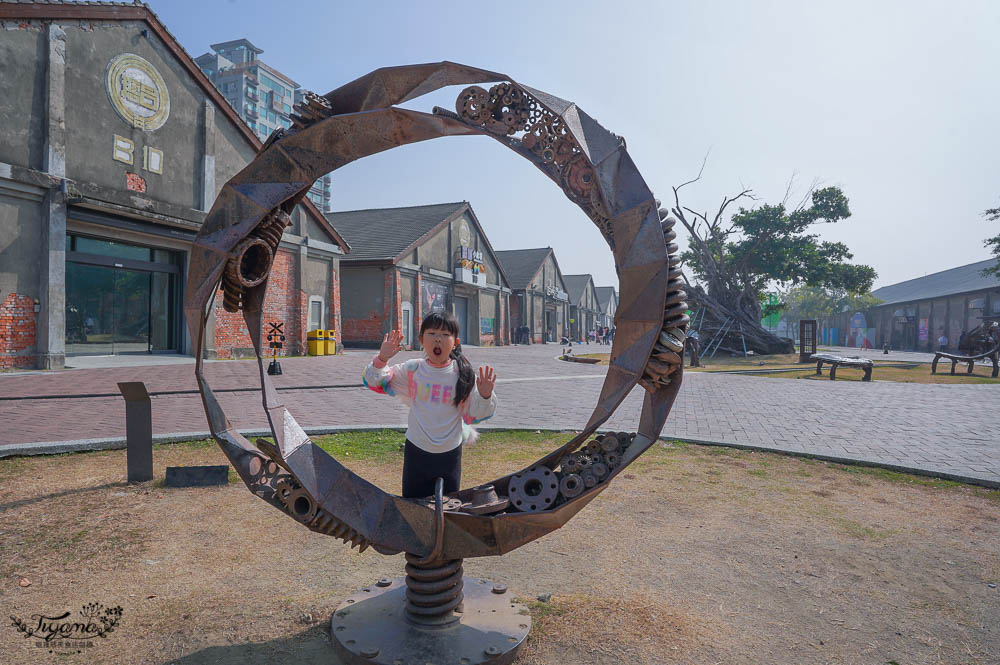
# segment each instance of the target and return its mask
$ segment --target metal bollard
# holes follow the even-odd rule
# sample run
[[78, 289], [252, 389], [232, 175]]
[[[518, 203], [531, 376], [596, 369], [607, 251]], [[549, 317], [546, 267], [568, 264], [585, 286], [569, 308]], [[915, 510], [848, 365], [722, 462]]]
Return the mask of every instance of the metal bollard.
[[117, 384], [126, 402], [127, 475], [129, 483], [150, 481], [153, 477], [151, 405], [150, 397], [144, 382], [121, 382]]

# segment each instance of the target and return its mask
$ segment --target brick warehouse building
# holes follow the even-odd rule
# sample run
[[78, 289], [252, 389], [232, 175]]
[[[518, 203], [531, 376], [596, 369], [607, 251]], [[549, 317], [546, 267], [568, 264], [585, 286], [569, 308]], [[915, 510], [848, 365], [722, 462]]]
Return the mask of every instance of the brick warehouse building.
[[552, 247], [498, 251], [497, 256], [510, 280], [513, 291], [511, 298], [511, 327], [515, 330], [528, 325], [530, 340], [534, 343], [557, 342], [564, 334], [568, 334], [569, 304], [565, 283]]
[[[191, 353], [183, 315], [184, 283], [191, 242], [222, 185], [253, 158], [262, 144], [148, 7], [135, 3], [40, 3], [0, 3], [0, 60], [3, 64], [4, 95], [0, 96], [0, 267], [0, 367], [60, 368], [73, 354]], [[307, 328], [339, 328], [339, 260], [349, 247], [309, 200], [293, 212], [293, 226], [287, 230], [276, 258], [266, 305], [266, 320], [284, 320], [291, 353], [301, 352]], [[223, 312], [221, 294], [209, 319], [207, 355], [225, 357], [247, 353], [252, 347], [241, 317]]]
[[504, 345], [510, 343], [508, 327], [510, 287], [506, 276], [470, 205], [466, 202], [328, 213], [327, 218], [344, 236], [353, 248], [350, 256], [342, 259], [343, 319], [343, 340], [346, 345], [377, 348], [386, 333], [393, 329], [402, 330], [405, 344], [417, 348], [419, 325], [426, 313], [436, 309], [452, 311], [459, 319], [461, 342], [472, 345]]

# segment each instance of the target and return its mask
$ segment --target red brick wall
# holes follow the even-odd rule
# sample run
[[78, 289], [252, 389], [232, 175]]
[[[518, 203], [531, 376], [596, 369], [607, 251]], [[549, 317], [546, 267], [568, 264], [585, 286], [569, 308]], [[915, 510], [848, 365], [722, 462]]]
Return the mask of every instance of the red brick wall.
[[34, 367], [36, 363], [35, 351], [36, 339], [36, 314], [34, 310], [35, 302], [33, 298], [10, 293], [0, 305], [0, 369]]
[[509, 298], [510, 318], [510, 326], [519, 327], [522, 325], [521, 318], [521, 295], [512, 294]]
[[382, 326], [382, 318], [374, 309], [364, 318], [356, 318], [352, 319], [346, 318], [343, 321], [343, 339], [348, 342], [379, 342], [383, 339]]
[[498, 305], [499, 313], [497, 326], [497, 332], [499, 343], [505, 345], [510, 343], [510, 332], [507, 323], [507, 312], [509, 300], [501, 293], [498, 299]]
[[[302, 355], [305, 351], [305, 329], [308, 312], [308, 297], [296, 288], [297, 254], [279, 249], [269, 278], [262, 320], [266, 331], [268, 322], [283, 322], [286, 339], [281, 355]], [[242, 313], [229, 313], [222, 308], [223, 296], [221, 290], [216, 296], [216, 330], [215, 337], [217, 357], [226, 358], [253, 355], [253, 346], [244, 321]], [[264, 353], [270, 352], [265, 338], [262, 342]]]
[[414, 319], [412, 325], [412, 340], [414, 349], [420, 349], [419, 333], [423, 318], [422, 303], [422, 275], [417, 272], [415, 282], [414, 301], [413, 306], [415, 310], [413, 314]]
[[330, 283], [331, 287], [329, 298], [329, 319], [327, 324], [329, 329], [334, 331], [337, 351], [340, 352], [342, 348], [341, 304], [340, 295], [339, 275], [336, 270], [332, 270]]

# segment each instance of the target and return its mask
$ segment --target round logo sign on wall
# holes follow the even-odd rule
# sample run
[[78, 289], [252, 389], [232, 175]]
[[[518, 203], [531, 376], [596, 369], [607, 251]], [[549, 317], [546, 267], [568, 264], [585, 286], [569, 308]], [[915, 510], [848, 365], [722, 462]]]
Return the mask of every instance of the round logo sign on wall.
[[166, 121], [169, 114], [169, 95], [164, 81], [152, 64], [138, 55], [127, 53], [115, 57], [108, 63], [106, 79], [106, 89], [110, 100], [117, 113], [130, 125], [137, 128], [150, 131], [160, 128]]

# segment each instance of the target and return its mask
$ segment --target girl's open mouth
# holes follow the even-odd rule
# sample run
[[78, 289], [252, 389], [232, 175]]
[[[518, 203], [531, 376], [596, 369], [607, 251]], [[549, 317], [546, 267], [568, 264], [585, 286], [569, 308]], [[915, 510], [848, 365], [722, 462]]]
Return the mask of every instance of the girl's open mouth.
[[440, 356], [442, 352], [441, 348], [439, 347], [434, 347], [432, 353], [436, 356]]

